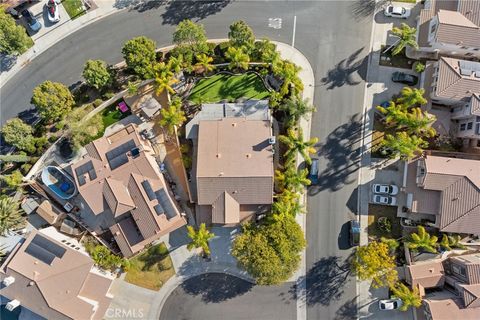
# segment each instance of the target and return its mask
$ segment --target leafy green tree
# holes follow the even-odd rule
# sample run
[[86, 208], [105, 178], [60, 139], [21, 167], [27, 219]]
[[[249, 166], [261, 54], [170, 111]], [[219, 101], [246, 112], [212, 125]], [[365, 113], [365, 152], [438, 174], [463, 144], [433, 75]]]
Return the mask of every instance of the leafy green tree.
[[385, 137], [379, 145], [379, 148], [384, 152], [389, 153], [391, 158], [399, 157], [402, 159], [409, 159], [413, 158], [416, 154], [420, 154], [423, 150], [422, 148], [426, 147], [429, 144], [421, 138], [414, 135], [410, 135], [406, 132], [398, 132], [394, 135], [386, 134]]
[[392, 34], [399, 38], [399, 39], [395, 46], [393, 52], [392, 50], [392, 55], [396, 55], [400, 53], [404, 48], [409, 47], [413, 48], [418, 49], [418, 45], [416, 41], [416, 28], [411, 27], [404, 23], [402, 23], [401, 28], [395, 27], [392, 28]]
[[280, 60], [273, 64], [273, 72], [283, 80], [282, 85], [280, 89], [280, 95], [285, 96], [290, 92], [295, 96], [299, 96], [303, 89], [303, 84], [299, 76], [299, 73], [301, 69], [300, 67], [289, 61], [285, 60]]
[[402, 311], [407, 311], [411, 307], [417, 308], [421, 306], [422, 300], [418, 287], [415, 286], [413, 289], [409, 289], [404, 283], [398, 282], [391, 289], [394, 297], [401, 299], [403, 303], [399, 310]]
[[201, 73], [204, 74], [212, 71], [216, 68], [215, 67], [212, 63], [213, 62], [213, 58], [205, 54], [201, 54], [196, 56], [197, 62], [194, 66], [197, 72], [197, 73]]
[[7, 14], [4, 9], [0, 7], [0, 53], [8, 55], [19, 55], [27, 51], [33, 44], [33, 42], [26, 32], [25, 28], [22, 26], [17, 24], [11, 15]]
[[0, 161], [2, 162], [6, 162], [23, 163], [31, 161], [32, 157], [26, 155], [18, 154], [14, 154], [10, 155], [0, 155]]
[[288, 279], [298, 267], [300, 262], [300, 253], [306, 244], [302, 230], [293, 217], [285, 215], [278, 215], [274, 222], [260, 226], [246, 225], [243, 228], [243, 233], [236, 237], [233, 244], [232, 255], [235, 256], [240, 266], [246, 270], [251, 276], [255, 278], [257, 283], [261, 285], [266, 285], [277, 284]]
[[213, 238], [214, 234], [209, 231], [206, 227], [205, 223], [202, 223], [198, 229], [199, 230], [195, 230], [191, 225], [187, 226], [188, 235], [191, 241], [187, 246], [188, 251], [194, 248], [201, 248], [204, 255], [208, 256], [210, 255], [209, 240]]
[[17, 149], [25, 151], [29, 153], [34, 153], [36, 149], [35, 146], [35, 139], [33, 136], [33, 131], [32, 127], [24, 122], [18, 118], [14, 118], [7, 121], [4, 125], [1, 130], [4, 140], [9, 144], [17, 148]]
[[128, 96], [133, 96], [137, 94], [138, 92], [138, 87], [136, 83], [134, 82], [128, 81], [127, 88], [127, 92]]
[[175, 132], [175, 128], [182, 125], [186, 120], [185, 114], [182, 108], [182, 102], [180, 98], [174, 97], [169, 107], [170, 108], [164, 108], [160, 111], [162, 117], [160, 121], [160, 125], [166, 127], [168, 132], [172, 134]]
[[418, 73], [422, 73], [425, 69], [425, 64], [421, 62], [417, 61], [413, 64], [413, 69]]
[[406, 243], [407, 247], [414, 250], [421, 249], [431, 253], [437, 253], [437, 245], [438, 239], [436, 236], [432, 236], [427, 232], [423, 226], [418, 226], [418, 230], [417, 233], [412, 233], [409, 239]]
[[277, 106], [277, 109], [284, 112], [286, 116], [285, 125], [286, 127], [291, 128], [297, 125], [301, 117], [305, 117], [309, 113], [315, 111], [315, 107], [311, 105], [307, 99], [303, 100], [296, 97], [291, 98], [286, 100], [282, 103]]
[[316, 150], [314, 147], [318, 142], [318, 138], [314, 137], [307, 141], [304, 141], [303, 130], [300, 128], [296, 130], [289, 129], [286, 136], [282, 135], [279, 136], [279, 141], [285, 144], [288, 148], [284, 155], [288, 162], [292, 161], [295, 159], [297, 152], [301, 154], [307, 164], [311, 164], [312, 161], [310, 155], [316, 152]]
[[69, 113], [74, 104], [74, 100], [72, 94], [66, 86], [60, 83], [48, 81], [45, 81], [33, 90], [33, 95], [30, 102], [37, 108], [42, 118], [48, 121], [54, 121], [62, 119], [65, 115]]
[[106, 62], [99, 60], [88, 60], [84, 67], [83, 74], [82, 74], [85, 79], [87, 84], [97, 89], [101, 89], [111, 83], [112, 77]]
[[181, 55], [177, 57], [171, 56], [168, 61], [168, 68], [174, 73], [179, 73], [182, 69], [184, 64], [183, 57], [182, 55]]
[[174, 95], [175, 91], [172, 86], [174, 84], [178, 81], [174, 76], [174, 74], [167, 63], [162, 62], [155, 65], [154, 69], [155, 75], [155, 83], [156, 91], [157, 95], [161, 95], [164, 90], [166, 90], [170, 93]]
[[443, 234], [442, 237], [441, 242], [440, 240], [439, 244], [444, 250], [451, 251], [453, 248], [466, 249], [467, 247], [460, 243], [461, 237], [458, 235], [454, 235], [448, 236], [447, 234]]
[[5, 236], [9, 230], [15, 229], [21, 227], [25, 223], [25, 219], [22, 215], [19, 208], [20, 205], [18, 201], [10, 197], [0, 198], [0, 235]]
[[427, 103], [427, 101], [424, 97], [425, 91], [423, 88], [420, 89], [408, 87], [404, 87], [401, 91], [401, 97], [397, 99], [397, 103], [399, 103], [408, 108], [408, 107], [415, 106], [423, 105]]
[[304, 169], [297, 171], [294, 166], [288, 166], [284, 171], [278, 170], [275, 171], [275, 179], [277, 183], [280, 190], [282, 191], [286, 189], [298, 192], [303, 192], [305, 187], [311, 184], [311, 181], [307, 178], [308, 174], [308, 169]]
[[128, 261], [116, 255], [112, 254], [109, 249], [102, 245], [97, 245], [93, 246], [86, 246], [86, 249], [89, 254], [94, 262], [99, 266], [105, 269], [112, 271], [120, 267], [124, 267], [128, 266]]
[[398, 279], [398, 274], [396, 270], [395, 257], [391, 255], [389, 246], [385, 243], [373, 241], [368, 243], [368, 245], [358, 247], [356, 251], [352, 264], [352, 268], [360, 280], [372, 280], [372, 287], [377, 288], [384, 286], [393, 286]]
[[180, 54], [188, 61], [192, 61], [194, 56], [203, 53], [207, 53], [209, 49], [208, 47], [206, 34], [203, 25], [194, 23], [194, 22], [188, 19], [186, 19], [179, 23], [173, 35], [173, 42], [176, 46], [176, 54]]
[[9, 189], [17, 190], [21, 185], [22, 184], [23, 176], [20, 170], [15, 170], [8, 175], [6, 175], [0, 176], [2, 181], [7, 185]]
[[143, 79], [149, 79], [153, 77], [153, 66], [156, 60], [156, 55], [155, 51], [156, 47], [156, 43], [152, 40], [144, 36], [140, 36], [127, 41], [124, 45], [122, 49], [122, 53], [128, 67], [132, 71]]
[[87, 119], [86, 117], [90, 110], [87, 108], [76, 108], [66, 117], [66, 121], [68, 128], [68, 134], [72, 143], [74, 150], [79, 150], [83, 146], [89, 143], [99, 136], [104, 130], [104, 125], [100, 113], [95, 114]]
[[263, 39], [255, 42], [254, 59], [266, 63], [274, 64], [279, 62], [280, 60], [280, 55], [276, 49], [276, 45], [269, 40], [267, 39]]
[[304, 209], [300, 202], [300, 196], [298, 192], [285, 189], [280, 194], [276, 196], [276, 201], [272, 205], [272, 209], [273, 217], [286, 214], [286, 215], [290, 215], [294, 217], [298, 214], [304, 212]]
[[229, 64], [229, 68], [235, 70], [233, 69], [241, 70], [239, 69], [247, 70], [249, 67], [250, 58], [249, 58], [248, 54], [244, 53], [243, 48], [228, 47], [227, 51], [225, 54], [226, 59], [230, 62]]
[[255, 42], [255, 36], [252, 30], [244, 21], [240, 20], [235, 22], [230, 25], [230, 30], [228, 34], [229, 39], [232, 46], [238, 49], [242, 48], [245, 53], [249, 54], [253, 51]]
[[399, 248], [400, 244], [396, 239], [386, 238], [381, 236], [380, 241], [383, 243], [387, 244], [389, 248], [390, 252], [394, 252]]

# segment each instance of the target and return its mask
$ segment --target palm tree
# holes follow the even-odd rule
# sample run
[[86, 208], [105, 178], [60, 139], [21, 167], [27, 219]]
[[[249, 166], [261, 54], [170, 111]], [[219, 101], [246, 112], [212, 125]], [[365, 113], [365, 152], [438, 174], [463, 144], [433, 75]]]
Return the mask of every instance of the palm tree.
[[161, 95], [161, 93], [165, 90], [174, 95], [175, 91], [172, 86], [172, 85], [179, 81], [178, 80], [172, 77], [158, 77], [155, 79], [156, 93], [157, 95]]
[[412, 290], [408, 288], [404, 283], [398, 282], [395, 286], [391, 287], [392, 292], [395, 297], [401, 299], [403, 303], [399, 310], [402, 311], [407, 311], [411, 306], [416, 308], [420, 307], [422, 303], [422, 299], [420, 295], [418, 287], [414, 286]]
[[279, 141], [285, 144], [288, 148], [284, 155], [287, 160], [293, 161], [295, 158], [298, 151], [304, 159], [306, 163], [310, 165], [312, 161], [310, 155], [316, 152], [316, 150], [314, 147], [318, 142], [318, 138], [314, 137], [307, 141], [304, 141], [303, 130], [300, 128], [296, 130], [289, 128], [286, 136], [282, 135], [279, 136]]
[[392, 30], [392, 34], [398, 37], [399, 41], [397, 42], [393, 51], [391, 55], [396, 55], [400, 53], [404, 48], [408, 46], [417, 49], [419, 47], [416, 41], [416, 28], [411, 27], [404, 23], [402, 23], [400, 28], [394, 27]]
[[213, 58], [203, 53], [201, 54], [196, 56], [197, 62], [195, 65], [195, 68], [198, 73], [207, 73], [212, 71], [216, 68], [215, 67], [212, 63], [213, 62]]
[[128, 96], [133, 96], [137, 94], [138, 92], [138, 87], [136, 83], [134, 82], [129, 81], [127, 87], [127, 92]]
[[183, 59], [183, 55], [180, 54], [178, 57], [171, 56], [168, 61], [168, 63], [167, 65], [169, 70], [176, 74], [177, 73], [179, 73], [182, 69], [184, 63]]
[[287, 100], [278, 106], [277, 109], [286, 113], [286, 120], [285, 125], [290, 128], [297, 124], [301, 117], [305, 117], [307, 114], [316, 110], [314, 106], [309, 103], [308, 99], [303, 100], [296, 97]]
[[172, 135], [175, 131], [175, 128], [182, 125], [186, 120], [185, 114], [182, 108], [182, 102], [180, 98], [174, 97], [168, 109], [167, 108], [161, 109], [161, 115], [162, 117], [160, 121], [160, 125], [166, 127], [168, 132]]
[[451, 245], [450, 247], [450, 242], [448, 237], [447, 234], [443, 234], [442, 239], [439, 244], [441, 245], [439, 246], [447, 251], [451, 251], [452, 249]]
[[433, 115], [423, 111], [417, 107], [410, 110], [410, 113], [406, 113], [406, 119], [402, 122], [398, 123], [404, 126], [405, 130], [410, 134], [416, 134], [421, 136], [432, 137], [436, 136], [436, 130], [431, 125], [436, 121], [436, 117]]
[[300, 202], [300, 196], [297, 192], [286, 189], [276, 197], [276, 201], [272, 205], [272, 213], [275, 215], [280, 215], [284, 214], [293, 216], [304, 211], [304, 209]]
[[387, 107], [377, 106], [376, 109], [385, 115], [385, 122], [388, 126], [392, 126], [398, 124], [399, 120], [397, 120], [405, 117], [406, 109], [403, 105], [395, 103], [394, 101], [389, 101], [389, 106]]
[[379, 145], [379, 148], [385, 153], [390, 153], [391, 158], [399, 157], [402, 159], [409, 159], [413, 158], [416, 154], [420, 154], [423, 150], [422, 148], [426, 147], [428, 143], [422, 139], [414, 135], [410, 135], [406, 132], [398, 132], [394, 135], [386, 134], [385, 137]]
[[301, 68], [289, 61], [281, 60], [273, 65], [273, 69], [274, 73], [281, 77], [284, 80], [280, 89], [280, 93], [284, 96], [288, 94], [290, 89], [294, 96], [298, 96], [303, 90], [303, 83], [299, 77], [298, 74]]
[[303, 192], [305, 186], [311, 185], [311, 181], [307, 177], [308, 173], [308, 169], [304, 169], [297, 171], [294, 166], [288, 166], [286, 170], [282, 171], [278, 170], [275, 171], [275, 179], [281, 191], [285, 190], [285, 189], [298, 192]]
[[242, 48], [229, 47], [225, 55], [225, 56], [229, 62], [230, 60], [229, 68], [232, 69], [242, 69], [247, 70], [249, 66], [250, 59], [248, 55], [244, 52]]
[[21, 214], [18, 201], [10, 197], [0, 199], [0, 235], [3, 236], [10, 230], [20, 227], [24, 223], [25, 219]]
[[427, 103], [427, 101], [424, 97], [425, 91], [422, 87], [422, 89], [418, 89], [409, 87], [404, 87], [401, 91], [401, 97], [397, 98], [397, 102], [403, 105], [408, 108], [409, 107], [417, 105], [423, 105]]
[[388, 238], [382, 237], [380, 238], [381, 242], [387, 244], [391, 252], [395, 252], [400, 245], [400, 243], [395, 239]]
[[453, 248], [466, 249], [467, 247], [460, 243], [461, 237], [458, 235], [454, 235], [448, 236], [445, 234], [443, 234], [442, 239], [440, 242], [440, 246], [446, 250], [450, 252]]
[[418, 226], [418, 233], [412, 233], [408, 242], [407, 243], [407, 247], [411, 249], [417, 249], [421, 248], [428, 252], [433, 253], [437, 253], [437, 245], [438, 239], [436, 236], [432, 236], [427, 232], [423, 226]]
[[201, 248], [204, 255], [209, 256], [210, 254], [210, 250], [208, 242], [210, 239], [214, 237], [214, 234], [207, 230], [205, 223], [202, 223], [197, 231], [191, 226], [187, 226], [188, 236], [192, 240], [187, 246], [187, 250], [191, 250], [194, 248]]

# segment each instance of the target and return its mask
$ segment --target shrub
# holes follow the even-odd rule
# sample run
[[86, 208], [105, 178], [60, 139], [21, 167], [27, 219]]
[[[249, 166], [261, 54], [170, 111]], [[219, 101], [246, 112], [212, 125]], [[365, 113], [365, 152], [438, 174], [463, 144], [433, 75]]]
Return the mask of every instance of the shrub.
[[33, 90], [33, 95], [31, 99], [31, 103], [36, 106], [42, 118], [49, 122], [61, 119], [66, 114], [69, 112], [74, 104], [73, 96], [67, 87], [61, 83], [45, 81]]
[[418, 73], [422, 73], [425, 69], [425, 64], [421, 63], [423, 62], [416, 61], [413, 65], [413, 69]]
[[40, 137], [35, 139], [35, 144], [37, 148], [37, 152], [42, 152], [44, 149], [48, 144], [48, 138], [44, 136]]
[[23, 177], [22, 173], [18, 170], [16, 170], [11, 173], [11, 174], [3, 176], [2, 179], [7, 185], [10, 189], [16, 189], [21, 185]]
[[94, 99], [93, 105], [95, 108], [99, 107], [103, 102], [103, 100], [101, 99], [96, 99], [95, 101]]
[[387, 217], [380, 217], [377, 221], [377, 225], [380, 230], [387, 233], [390, 233], [392, 229], [392, 225], [391, 220]]
[[5, 141], [18, 149], [26, 151], [29, 153], [35, 153], [35, 139], [32, 135], [33, 131], [32, 127], [25, 123], [19, 118], [13, 118], [15, 119], [8, 120], [2, 128], [1, 132]]
[[115, 94], [111, 92], [106, 92], [102, 97], [106, 100], [111, 99], [113, 97], [114, 97]]
[[25, 175], [29, 172], [32, 167], [32, 165], [28, 163], [24, 163], [20, 168], [22, 173]]
[[56, 142], [58, 139], [58, 137], [56, 136], [50, 136], [48, 139], [49, 142], [52, 143]]

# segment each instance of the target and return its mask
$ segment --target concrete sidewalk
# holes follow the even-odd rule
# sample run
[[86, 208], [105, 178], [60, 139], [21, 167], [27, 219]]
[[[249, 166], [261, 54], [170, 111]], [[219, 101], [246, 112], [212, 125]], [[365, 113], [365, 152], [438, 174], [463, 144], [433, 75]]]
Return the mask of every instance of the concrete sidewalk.
[[11, 69], [0, 74], [0, 87], [4, 85], [9, 79], [24, 67], [31, 61], [55, 44], [81, 28], [109, 15], [117, 12], [123, 10], [115, 7], [116, 0], [97, 0], [95, 5], [99, 6], [74, 20], [68, 19], [61, 20], [56, 27], [36, 38], [33, 47], [16, 59], [16, 63], [11, 68]]

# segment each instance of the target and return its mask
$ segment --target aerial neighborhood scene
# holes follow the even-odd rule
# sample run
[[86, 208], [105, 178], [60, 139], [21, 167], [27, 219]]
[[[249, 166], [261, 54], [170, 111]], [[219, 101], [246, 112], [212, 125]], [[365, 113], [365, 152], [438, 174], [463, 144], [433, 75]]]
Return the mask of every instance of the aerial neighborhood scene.
[[276, 0], [0, 0], [0, 320], [60, 319], [235, 320], [480, 320], [480, 0]]

